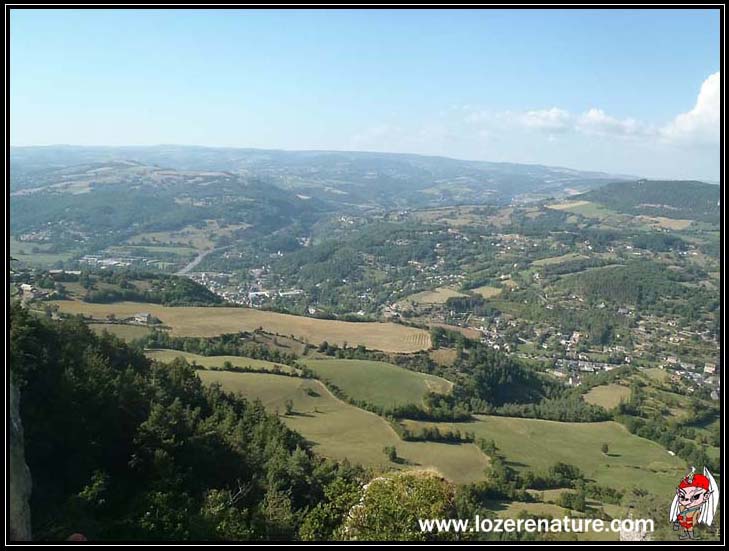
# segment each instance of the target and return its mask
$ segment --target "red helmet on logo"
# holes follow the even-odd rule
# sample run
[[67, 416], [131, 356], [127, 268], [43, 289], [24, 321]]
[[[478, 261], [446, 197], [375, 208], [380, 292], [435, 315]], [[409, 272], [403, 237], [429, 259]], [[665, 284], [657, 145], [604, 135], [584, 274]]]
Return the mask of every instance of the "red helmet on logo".
[[678, 487], [681, 488], [694, 487], [701, 488], [708, 491], [710, 486], [709, 479], [705, 476], [701, 474], [689, 474], [680, 482]]

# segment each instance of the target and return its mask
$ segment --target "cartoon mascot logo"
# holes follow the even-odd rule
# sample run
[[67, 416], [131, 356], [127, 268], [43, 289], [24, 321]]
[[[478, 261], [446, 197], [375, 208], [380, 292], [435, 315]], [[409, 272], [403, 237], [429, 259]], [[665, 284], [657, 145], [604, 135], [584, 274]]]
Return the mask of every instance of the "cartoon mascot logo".
[[708, 469], [704, 468], [704, 474], [695, 474], [695, 466], [691, 471], [679, 484], [670, 509], [670, 520], [673, 524], [673, 529], [677, 531], [683, 529], [678, 539], [698, 539], [694, 532], [695, 526], [702, 523], [711, 526], [719, 501], [719, 491], [716, 481]]

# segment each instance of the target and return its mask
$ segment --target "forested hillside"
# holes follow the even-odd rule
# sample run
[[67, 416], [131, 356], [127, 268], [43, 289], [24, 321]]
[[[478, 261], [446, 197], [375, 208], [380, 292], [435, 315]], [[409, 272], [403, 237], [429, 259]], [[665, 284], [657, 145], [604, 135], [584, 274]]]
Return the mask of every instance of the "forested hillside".
[[620, 212], [658, 216], [679, 219], [691, 219], [717, 223], [720, 211], [719, 203], [721, 190], [719, 186], [696, 181], [665, 181], [640, 180], [633, 182], [615, 182], [590, 191], [579, 197], [598, 203]]
[[[362, 469], [332, 463], [313, 456], [302, 437], [286, 428], [276, 417], [267, 414], [261, 405], [227, 395], [217, 388], [204, 388], [192, 369], [184, 363], [156, 364], [110, 335], [96, 337], [80, 320], [57, 323], [38, 318], [19, 307], [13, 307], [11, 321], [12, 376], [21, 389], [21, 414], [25, 435], [26, 457], [33, 479], [31, 510], [34, 539], [64, 539], [73, 533], [81, 533], [90, 539], [224, 539], [243, 540], [296, 538], [310, 508], [326, 506], [331, 499], [339, 499], [344, 512], [350, 505], [345, 494], [361, 487]], [[337, 524], [342, 520], [334, 515], [332, 522]]]

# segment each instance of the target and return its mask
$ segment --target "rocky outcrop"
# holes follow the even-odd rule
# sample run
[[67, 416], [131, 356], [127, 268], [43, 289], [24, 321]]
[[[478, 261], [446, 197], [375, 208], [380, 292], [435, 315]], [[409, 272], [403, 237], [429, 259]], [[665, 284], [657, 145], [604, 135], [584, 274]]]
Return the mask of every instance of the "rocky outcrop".
[[9, 464], [8, 481], [8, 494], [9, 508], [7, 522], [7, 537], [9, 541], [27, 541], [31, 539], [30, 497], [31, 493], [31, 475], [25, 460], [23, 432], [19, 408], [20, 396], [18, 388], [11, 381], [10, 388], [10, 397], [8, 425], [9, 450], [8, 459]]

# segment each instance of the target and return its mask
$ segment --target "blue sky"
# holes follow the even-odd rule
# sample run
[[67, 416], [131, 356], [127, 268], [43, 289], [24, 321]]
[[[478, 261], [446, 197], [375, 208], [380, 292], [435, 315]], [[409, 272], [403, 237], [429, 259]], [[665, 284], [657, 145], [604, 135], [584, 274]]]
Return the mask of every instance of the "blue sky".
[[370, 150], [432, 154], [470, 159], [540, 163], [656, 177], [719, 179], [719, 10], [546, 11], [538, 10], [377, 11], [145, 10], [12, 10], [11, 15], [11, 141], [13, 145], [69, 144], [120, 145], [168, 143], [292, 149]]

